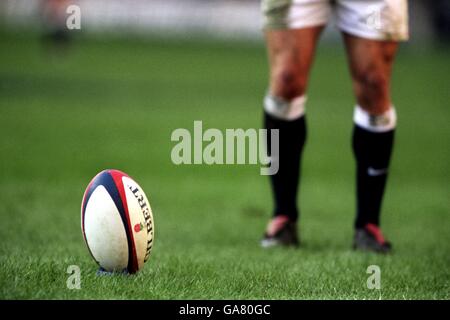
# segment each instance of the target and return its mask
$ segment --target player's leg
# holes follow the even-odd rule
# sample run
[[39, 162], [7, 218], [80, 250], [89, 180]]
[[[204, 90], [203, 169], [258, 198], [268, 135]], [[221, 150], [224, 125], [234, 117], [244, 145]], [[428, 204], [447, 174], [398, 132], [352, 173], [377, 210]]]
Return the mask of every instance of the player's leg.
[[357, 165], [357, 214], [355, 225], [357, 236], [362, 239], [355, 239], [355, 246], [359, 243], [363, 246], [367, 246], [365, 238], [366, 231], [375, 235], [379, 239], [374, 243], [377, 248], [377, 242], [382, 246], [378, 248], [382, 251], [389, 251], [390, 245], [382, 239], [379, 228], [381, 205], [384, 193], [392, 150], [396, 123], [396, 113], [391, 100], [390, 89], [391, 70], [398, 44], [392, 41], [377, 41], [360, 38], [344, 33], [345, 44], [347, 49], [354, 90], [357, 102], [354, 115], [353, 149]]
[[392, 68], [399, 41], [408, 39], [407, 6], [407, 0], [337, 0], [336, 10], [338, 27], [343, 31], [357, 104], [355, 108], [354, 121], [353, 148], [357, 166], [357, 215], [355, 223], [356, 232], [355, 239], [355, 247], [360, 249], [385, 252], [390, 251], [390, 245], [383, 237], [379, 228], [381, 205], [384, 193], [394, 139], [394, 133], [396, 125], [396, 114], [390, 97], [390, 84]]
[[[271, 246], [276, 244], [297, 245], [296, 222], [298, 217], [297, 198], [300, 170], [300, 160], [306, 137], [306, 126], [304, 112], [306, 98], [305, 94], [309, 73], [318, 39], [328, 16], [328, 6], [324, 10], [317, 4], [328, 3], [320, 0], [306, 5], [301, 1], [262, 1], [267, 4], [266, 19], [269, 23], [266, 27], [265, 35], [266, 39], [270, 69], [270, 80], [269, 89], [264, 100], [264, 125], [267, 130], [279, 129], [279, 156], [271, 155], [271, 161], [278, 161], [278, 172], [270, 177], [271, 185], [275, 202], [274, 217], [268, 227], [262, 243], [263, 246]], [[311, 12], [315, 12], [315, 20], [311, 21]], [[273, 8], [269, 8], [271, 3], [275, 4]], [[268, 150], [271, 150], [269, 141]]]
[[[306, 86], [317, 40], [323, 27], [313, 27], [304, 29], [267, 31], [266, 35], [270, 68], [270, 80], [269, 91], [265, 98], [264, 126], [268, 130], [279, 129], [279, 152], [278, 159], [271, 155], [271, 161], [279, 161], [279, 171], [270, 177], [271, 185], [275, 204], [273, 213], [274, 217], [269, 225], [263, 241], [264, 246], [281, 243], [286, 244], [298, 244], [296, 232], [296, 223], [298, 216], [297, 198], [300, 170], [300, 160], [306, 137], [306, 125], [304, 111]], [[271, 150], [270, 145], [267, 150]]]

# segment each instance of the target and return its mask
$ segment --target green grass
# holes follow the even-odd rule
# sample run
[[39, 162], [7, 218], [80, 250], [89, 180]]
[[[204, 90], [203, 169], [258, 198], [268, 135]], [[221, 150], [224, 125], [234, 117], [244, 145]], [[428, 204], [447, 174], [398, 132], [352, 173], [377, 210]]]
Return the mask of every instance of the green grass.
[[[393, 92], [399, 115], [397, 142], [384, 208], [383, 227], [395, 245], [395, 254], [387, 256], [357, 253], [350, 250], [354, 212], [354, 166], [350, 147], [353, 101], [344, 53], [341, 47], [320, 47], [309, 87], [308, 114], [309, 138], [305, 153], [301, 197], [301, 229], [304, 246], [301, 250], [284, 249], [265, 251], [257, 246], [271, 210], [271, 198], [267, 177], [259, 176], [259, 166], [175, 166], [170, 162], [171, 132], [178, 127], [193, 128], [193, 120], [203, 120], [204, 128], [260, 128], [261, 102], [266, 86], [267, 67], [263, 45], [194, 40], [178, 42], [174, 40], [111, 40], [80, 39], [65, 58], [45, 54], [34, 34], [22, 36], [1, 33], [0, 49], [0, 299], [26, 298], [89, 299], [93, 298], [146, 299], [417, 299], [448, 299], [450, 274], [449, 175], [449, 53], [444, 51], [400, 52], [395, 70]], [[156, 227], [155, 247], [151, 259], [137, 276], [96, 277], [97, 267], [86, 249], [80, 230], [80, 203], [86, 185], [96, 173], [105, 168], [118, 168], [128, 173], [142, 185], [152, 203]], [[71, 264], [80, 265], [82, 274], [82, 290], [68, 290], [66, 269]], [[366, 268], [373, 263], [381, 267], [382, 290], [368, 290]]]

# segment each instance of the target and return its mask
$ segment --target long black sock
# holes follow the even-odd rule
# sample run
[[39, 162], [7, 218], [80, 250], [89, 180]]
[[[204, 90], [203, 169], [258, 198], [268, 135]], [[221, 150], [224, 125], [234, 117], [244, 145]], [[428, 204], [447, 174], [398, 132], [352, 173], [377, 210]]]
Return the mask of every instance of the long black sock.
[[388, 173], [388, 169], [391, 156], [394, 138], [394, 130], [383, 132], [372, 132], [355, 125], [353, 133], [353, 151], [356, 159], [357, 169], [357, 214], [355, 224], [355, 228], [363, 228], [368, 222], [379, 226], [381, 205], [385, 188]]
[[[297, 119], [293, 120], [282, 120], [274, 117], [265, 112], [264, 124], [267, 130], [274, 129], [279, 129], [279, 169], [277, 173], [270, 176], [270, 179], [273, 192], [275, 205], [274, 212], [274, 216], [281, 215], [287, 215], [293, 221], [297, 220], [299, 213], [297, 205], [297, 194], [299, 182], [300, 170], [300, 164], [301, 156], [306, 137], [306, 123], [304, 115]], [[268, 145], [267, 149], [270, 153], [270, 134], [268, 131]]]

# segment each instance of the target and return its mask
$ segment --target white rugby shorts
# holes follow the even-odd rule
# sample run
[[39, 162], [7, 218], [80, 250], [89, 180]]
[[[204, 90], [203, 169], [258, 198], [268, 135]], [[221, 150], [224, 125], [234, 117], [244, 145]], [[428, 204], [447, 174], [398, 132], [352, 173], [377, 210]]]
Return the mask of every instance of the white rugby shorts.
[[407, 40], [409, 35], [408, 26], [408, 7], [407, 0], [262, 0], [261, 4], [264, 17], [264, 29], [297, 29], [317, 26], [326, 25], [333, 16], [337, 27], [342, 31], [358, 37], [377, 40], [385, 40], [402, 41]]

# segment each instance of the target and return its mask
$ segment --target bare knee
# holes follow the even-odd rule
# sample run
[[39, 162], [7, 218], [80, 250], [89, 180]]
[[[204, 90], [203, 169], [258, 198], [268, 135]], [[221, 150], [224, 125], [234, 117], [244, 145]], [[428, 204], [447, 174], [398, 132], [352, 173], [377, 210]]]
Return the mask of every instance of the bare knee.
[[373, 114], [380, 114], [386, 111], [390, 108], [389, 85], [389, 77], [384, 70], [375, 68], [370, 68], [357, 72], [354, 76], [354, 84], [356, 88], [356, 94], [358, 102], [364, 109]]
[[386, 87], [388, 83], [387, 78], [384, 73], [380, 70], [374, 69], [367, 69], [358, 73], [356, 79], [359, 83], [365, 90], [369, 90], [381, 92]]
[[291, 67], [281, 67], [274, 70], [271, 79], [271, 93], [276, 96], [283, 98], [289, 101], [296, 97], [300, 96], [304, 94], [306, 90], [306, 76], [302, 74], [301, 70], [299, 68]]

